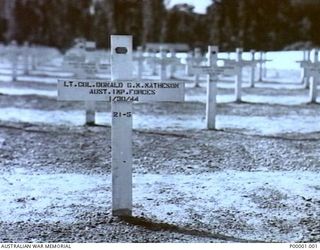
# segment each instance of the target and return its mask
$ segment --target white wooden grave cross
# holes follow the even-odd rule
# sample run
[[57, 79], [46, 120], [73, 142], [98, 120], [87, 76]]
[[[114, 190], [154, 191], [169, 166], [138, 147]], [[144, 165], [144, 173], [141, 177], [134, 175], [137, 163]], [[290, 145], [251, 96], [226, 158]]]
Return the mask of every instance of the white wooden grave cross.
[[193, 55], [191, 51], [190, 50], [187, 54], [186, 58], [185, 61], [186, 59], [185, 69], [185, 73], [187, 76], [191, 76], [192, 75], [190, 71], [191, 68], [193, 64]]
[[259, 65], [259, 77], [258, 81], [262, 82], [263, 81], [263, 77], [266, 77], [267, 75], [267, 71], [266, 62], [271, 61], [273, 60], [267, 59], [266, 58], [266, 53], [262, 51], [260, 51], [260, 58], [258, 59]]
[[[86, 61], [86, 43], [81, 43], [83, 44], [79, 44], [77, 49], [76, 49], [70, 54], [66, 56], [65, 67], [71, 71], [74, 72], [74, 76], [77, 78], [82, 79], [90, 79], [95, 78], [95, 76], [97, 72], [97, 67], [95, 62], [90, 62]], [[95, 103], [96, 102], [87, 100], [86, 102], [85, 100], [85, 109], [86, 109], [85, 113], [86, 125], [94, 125], [95, 123]]]
[[228, 66], [234, 66], [235, 68], [235, 102], [240, 102], [242, 101], [241, 96], [242, 98], [242, 71], [243, 67], [247, 66], [251, 66], [256, 64], [256, 62], [254, 61], [248, 61], [242, 60], [242, 54], [243, 50], [241, 48], [237, 48], [236, 51], [236, 57], [235, 61], [233, 60], [225, 59], [223, 60], [225, 65]]
[[23, 46], [23, 71], [24, 75], [28, 75], [29, 73], [29, 43], [27, 42], [25, 42]]
[[136, 55], [133, 59], [135, 61], [137, 61], [137, 77], [138, 79], [142, 79], [143, 71], [143, 65], [145, 58], [143, 54], [143, 50], [142, 46], [138, 46], [137, 48]]
[[5, 44], [0, 43], [0, 61], [2, 64], [5, 60], [4, 61], [6, 53], [6, 49], [4, 45]]
[[177, 68], [178, 65], [181, 65], [181, 61], [176, 55], [176, 51], [174, 49], [170, 49], [170, 57], [169, 57], [171, 60], [170, 68], [169, 73], [169, 79], [174, 79], [175, 77], [175, 75]]
[[306, 71], [306, 76], [311, 78], [310, 81], [309, 99], [309, 103], [316, 103], [317, 95], [317, 87], [320, 77], [320, 64], [318, 56], [319, 53], [317, 49], [314, 49], [312, 52], [313, 56], [313, 60], [308, 62], [302, 63], [302, 64]]
[[[206, 61], [206, 59], [202, 56], [201, 49], [199, 48], [195, 48], [194, 51], [194, 57], [192, 61], [193, 65], [196, 66], [200, 66], [201, 64], [202, 63]], [[200, 87], [200, 79], [199, 74], [195, 73], [197, 74], [194, 74], [194, 87]]]
[[31, 68], [32, 70], [36, 70], [36, 69], [38, 65], [37, 58], [37, 53], [38, 55], [37, 50], [38, 50], [36, 46], [34, 45], [32, 45], [31, 48]]
[[156, 54], [150, 47], [147, 51], [147, 54], [146, 61], [149, 65], [149, 66], [151, 69], [151, 75], [156, 75], [157, 73], [157, 65], [155, 61], [156, 55]]
[[[306, 87], [308, 90], [309, 86], [309, 78], [306, 74], [306, 70], [304, 68], [301, 73], [301, 81], [305, 89]], [[302, 58], [306, 61], [310, 61], [310, 52], [311, 51], [307, 50], [302, 54], [304, 54], [304, 58]]]
[[111, 35], [111, 80], [100, 80], [72, 79], [58, 80], [58, 100], [67, 101], [111, 101], [112, 111], [112, 126], [111, 130], [112, 150], [112, 213], [117, 216], [126, 215], [131, 215], [132, 211], [132, 101], [142, 102], [149, 101], [184, 101], [184, 84], [171, 81], [135, 80], [133, 78], [132, 41], [132, 36], [116, 35]]
[[251, 88], [255, 87], [255, 70], [256, 66], [255, 59], [255, 50], [252, 50], [250, 51], [251, 55], [251, 62], [252, 60], [251, 67], [250, 83], [250, 87], [253, 87]]
[[153, 59], [155, 62], [155, 63], [160, 65], [160, 71], [159, 76], [160, 74], [160, 80], [166, 80], [167, 78], [167, 66], [174, 64], [176, 64], [180, 63], [180, 59], [179, 59], [175, 57], [167, 57], [167, 53], [165, 49], [166, 48], [160, 47], [160, 57], [156, 57]]
[[[97, 62], [96, 58], [92, 58], [90, 59], [86, 59], [85, 63], [80, 65], [84, 73], [78, 77], [82, 78], [84, 78], [83, 77], [87, 79], [91, 78], [95, 78], [95, 77], [98, 72], [97, 66]], [[89, 125], [95, 125], [95, 113], [96, 105], [95, 101], [87, 101], [85, 102], [86, 112], [86, 124]], [[93, 53], [96, 47], [96, 45], [94, 42], [90, 41], [85, 43], [85, 48], [86, 58], [88, 57], [87, 53]]]
[[208, 53], [209, 57], [207, 66], [194, 66], [190, 69], [192, 73], [202, 75], [207, 75], [207, 89], [206, 112], [206, 128], [210, 130], [216, 129], [216, 122], [217, 106], [216, 102], [217, 90], [218, 75], [225, 74], [234, 74], [235, 68], [234, 66], [228, 66], [218, 67], [217, 64], [218, 46], [208, 46]]
[[307, 51], [303, 51], [303, 59], [301, 60], [296, 61], [300, 66], [302, 70], [301, 71], [301, 81], [303, 85], [303, 87], [308, 89], [309, 87], [309, 77], [307, 72], [307, 68], [309, 67], [312, 62], [310, 60], [310, 51], [306, 50]]
[[19, 49], [17, 45], [16, 41], [12, 41], [8, 47], [8, 58], [11, 64], [12, 74], [12, 81], [16, 81], [17, 80], [18, 68], [19, 53]]

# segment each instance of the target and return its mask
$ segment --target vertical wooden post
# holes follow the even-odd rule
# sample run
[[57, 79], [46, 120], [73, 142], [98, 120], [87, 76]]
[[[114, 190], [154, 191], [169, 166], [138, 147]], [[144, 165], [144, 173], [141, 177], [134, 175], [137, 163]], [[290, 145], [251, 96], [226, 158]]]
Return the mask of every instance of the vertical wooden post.
[[253, 89], [255, 82], [255, 70], [256, 66], [254, 62], [255, 60], [255, 50], [251, 50], [250, 53], [251, 51], [251, 62], [252, 60], [251, 70], [250, 83], [250, 87], [252, 87]]
[[235, 85], [235, 101], [237, 102], [241, 102], [241, 93], [242, 75], [242, 67], [241, 63], [242, 57], [242, 50], [241, 48], [237, 48], [236, 51], [236, 61], [237, 65], [236, 68]]
[[[132, 115], [132, 103], [120, 101], [118, 102], [112, 102], [112, 127], [111, 131], [112, 149], [112, 214], [116, 216], [128, 215], [132, 215]], [[132, 36], [112, 35], [111, 38], [111, 80], [129, 80], [133, 78], [132, 43]]]
[[[309, 101], [311, 103], [316, 103], [317, 95], [317, 86], [319, 79], [319, 77], [318, 72], [317, 74], [312, 76], [310, 84]], [[313, 63], [317, 63], [319, 61], [318, 58], [318, 50], [316, 49], [314, 49], [313, 58]]]
[[25, 42], [23, 48], [23, 58], [24, 72], [22, 72], [26, 75], [30, 74], [29, 73], [29, 43], [27, 42]]
[[194, 76], [194, 80], [195, 84], [194, 86], [195, 88], [200, 87], [200, 78], [199, 74], [196, 73]]
[[267, 76], [267, 52], [263, 52], [263, 61], [264, 59], [263, 67], [264, 65], [263, 70], [263, 77], [266, 78]]
[[[91, 126], [95, 124], [95, 102], [93, 101], [85, 101], [85, 124]], [[86, 72], [85, 73], [81, 67], [76, 69], [75, 70], [75, 76], [80, 79], [83, 78], [88, 78], [93, 76], [91, 75], [89, 76]], [[87, 54], [85, 44], [85, 42], [82, 42], [79, 46], [79, 56], [83, 56], [85, 58], [84, 62], [86, 62]]]
[[[301, 68], [301, 72], [300, 79], [302, 80], [300, 80], [303, 85], [305, 85], [306, 69], [307, 68], [303, 67]], [[306, 57], [306, 52], [308, 51], [304, 50], [302, 51], [303, 55], [302, 62], [305, 62], [307, 60]]]
[[160, 60], [161, 58], [160, 65], [160, 80], [166, 80], [166, 71], [167, 67], [165, 66], [167, 66], [165, 60], [167, 52], [166, 51], [163, 47], [160, 47]]
[[157, 64], [155, 60], [156, 58], [156, 52], [155, 52], [151, 49], [149, 47], [148, 52], [147, 50], [149, 61], [148, 59], [149, 63], [149, 67], [151, 68], [151, 75], [157, 75]]
[[[307, 89], [311, 88], [310, 87], [310, 77], [308, 75], [308, 71], [305, 66], [303, 69], [303, 76], [304, 76], [302, 80], [303, 80], [303, 87]], [[308, 50], [306, 50], [304, 54], [304, 60], [309, 62], [310, 60], [310, 51]]]
[[12, 81], [16, 81], [17, 79], [18, 58], [19, 60], [18, 55], [19, 57], [18, 53], [18, 49], [16, 41], [12, 41], [10, 47], [11, 45], [12, 61]]
[[259, 69], [259, 77], [258, 81], [262, 82], [263, 80], [263, 53], [264, 52], [260, 51], [259, 56], [260, 56]]
[[[213, 74], [208, 74], [207, 77], [207, 90], [206, 111], [206, 126], [208, 130], [212, 130], [216, 128], [216, 116], [217, 110], [216, 112], [217, 107], [216, 103], [217, 87], [217, 82], [218, 78], [217, 75]], [[208, 62], [208, 66], [212, 67], [212, 68], [216, 66], [217, 62], [218, 48], [217, 46], [209, 46], [208, 49], [208, 55], [209, 53]]]
[[32, 70], [36, 70], [37, 66], [36, 51], [37, 49], [34, 44], [33, 46], [32, 44], [31, 49], [31, 68]]
[[138, 70], [137, 68], [138, 73], [137, 75], [138, 79], [142, 79], [143, 65], [143, 49], [140, 45], [138, 48], [137, 46], [137, 54]]
[[[195, 61], [194, 61], [196, 66], [199, 66], [200, 64], [200, 58], [202, 57], [201, 50], [200, 48], [195, 48], [194, 51], [194, 57]], [[194, 78], [194, 83], [195, 81], [194, 87], [200, 87], [200, 75], [197, 73], [195, 73]]]
[[190, 73], [190, 68], [192, 67], [192, 63], [193, 59], [192, 52], [189, 51], [187, 54], [186, 61], [185, 74], [188, 76], [192, 75]]
[[[176, 71], [177, 65], [176, 67], [176, 62], [172, 61], [170, 67], [170, 73], [169, 78], [172, 79], [173, 79]], [[170, 52], [170, 58], [175, 59], [176, 57], [176, 53], [174, 49], [171, 49]]]
[[95, 123], [95, 102], [93, 101], [87, 101], [85, 102], [85, 106], [86, 112], [85, 110], [86, 121], [86, 125], [93, 126]]

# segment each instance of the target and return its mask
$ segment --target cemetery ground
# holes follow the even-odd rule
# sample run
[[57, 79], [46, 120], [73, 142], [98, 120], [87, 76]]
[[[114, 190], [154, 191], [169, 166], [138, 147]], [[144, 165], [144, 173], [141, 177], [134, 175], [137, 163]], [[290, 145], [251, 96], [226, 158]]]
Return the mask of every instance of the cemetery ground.
[[219, 84], [217, 130], [209, 131], [204, 129], [205, 105], [205, 84], [200, 88], [187, 87], [185, 103], [138, 103], [134, 105], [133, 162], [133, 218], [117, 218], [111, 216], [111, 148], [110, 103], [97, 103], [98, 126], [84, 126], [84, 102], [57, 102], [54, 92], [56, 85], [21, 81], [17, 83], [1, 83], [0, 110], [0, 203], [0, 242], [257, 242], [320, 242], [320, 176], [319, 172], [320, 152], [320, 131], [318, 127], [320, 112], [318, 104], [308, 104], [304, 103], [309, 92], [292, 83], [259, 83], [257, 88], [244, 88], [244, 103], [232, 103], [233, 84], [227, 81]]

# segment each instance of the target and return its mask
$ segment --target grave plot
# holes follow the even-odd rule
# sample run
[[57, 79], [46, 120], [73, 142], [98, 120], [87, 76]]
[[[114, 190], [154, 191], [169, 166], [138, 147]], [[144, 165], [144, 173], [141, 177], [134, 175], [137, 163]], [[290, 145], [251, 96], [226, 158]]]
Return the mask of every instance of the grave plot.
[[[213, 134], [206, 132], [152, 133], [135, 131], [133, 135], [133, 170], [133, 215], [146, 218], [153, 222], [152, 226], [162, 223], [179, 226], [179, 234], [173, 239], [165, 230], [157, 237], [159, 241], [189, 241], [204, 242], [212, 240], [221, 242], [247, 240], [278, 241], [316, 241], [319, 191], [316, 180], [318, 176], [317, 164], [319, 155], [317, 148], [320, 139], [316, 133], [309, 142], [306, 137], [302, 141], [248, 136], [234, 133], [218, 132]], [[70, 126], [45, 126], [10, 123], [6, 123], [6, 128], [1, 129], [2, 157], [1, 191], [7, 195], [1, 199], [7, 209], [1, 211], [1, 218], [8, 218], [0, 225], [7, 233], [2, 235], [2, 241], [17, 239], [28, 239], [56, 241], [112, 241], [109, 237], [117, 237], [113, 240], [124, 239], [124, 232], [129, 232], [139, 241], [153, 240], [149, 229], [129, 226], [111, 217], [111, 152], [110, 129], [101, 127], [89, 128]], [[188, 229], [198, 230], [209, 237], [188, 237]], [[19, 224], [24, 228], [22, 236], [14, 226]], [[18, 141], [9, 140], [14, 136], [24, 138]], [[114, 234], [113, 228], [117, 228], [118, 236]], [[137, 232], [146, 232], [145, 233], [137, 237]], [[130, 236], [127, 241], [134, 240]]]
[[[132, 216], [122, 219], [112, 216], [112, 119], [110, 102], [99, 102], [96, 107], [98, 126], [86, 127], [82, 102], [56, 102], [57, 91], [54, 85], [40, 83], [46, 78], [38, 77], [39, 82], [1, 83], [0, 90], [0, 187], [2, 208], [0, 212], [0, 240], [4, 242], [16, 241], [53, 242], [245, 242], [262, 241], [266, 242], [319, 241], [319, 169], [320, 113], [318, 104], [306, 104], [301, 98], [308, 97], [308, 90], [302, 88], [297, 68], [297, 77], [283, 77], [282, 70], [276, 68], [282, 77], [274, 77], [275, 82], [256, 83], [254, 88], [249, 87], [249, 73], [245, 77], [241, 103], [231, 102], [234, 97], [233, 85], [220, 79], [217, 84], [217, 130], [208, 131], [205, 126], [205, 110], [206, 90], [202, 81], [199, 89], [191, 84], [186, 89], [185, 102], [173, 103], [165, 102], [151, 103], [149, 97], [132, 105], [132, 132]], [[98, 82], [92, 78], [81, 86], [74, 82], [78, 86], [62, 85], [62, 91], [67, 91], [69, 98], [78, 99], [74, 95], [91, 96], [86, 91]], [[111, 84], [121, 78], [116, 79], [99, 81]], [[268, 69], [268, 75], [264, 80], [269, 80], [273, 71]], [[169, 99], [169, 93], [159, 94], [163, 98]], [[137, 84], [128, 86], [129, 81], [122, 81], [129, 89]], [[129, 117], [126, 109], [124, 120]], [[145, 90], [151, 87], [143, 84]], [[288, 84], [280, 85], [281, 80]]]

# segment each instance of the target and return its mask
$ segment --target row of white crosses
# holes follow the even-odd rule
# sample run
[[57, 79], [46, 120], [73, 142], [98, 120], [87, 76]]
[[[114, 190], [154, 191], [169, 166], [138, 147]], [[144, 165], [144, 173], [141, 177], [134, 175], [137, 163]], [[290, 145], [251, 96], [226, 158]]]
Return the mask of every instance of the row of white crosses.
[[112, 213], [117, 216], [132, 215], [132, 101], [142, 102], [155, 101], [173, 101], [175, 102], [184, 101], [184, 84], [177, 82], [133, 79], [133, 64], [132, 41], [132, 36], [113, 35], [111, 38], [111, 81], [105, 80], [71, 79], [58, 80], [58, 100], [65, 101], [111, 101], [112, 126], [111, 130], [112, 152]]
[[[255, 85], [256, 79], [255, 81], [256, 68], [258, 64], [259, 66], [259, 71], [258, 82], [262, 82], [263, 81], [263, 77], [266, 77], [267, 72], [266, 63], [271, 60], [267, 59], [266, 57], [266, 53], [264, 52], [259, 52], [259, 57], [257, 60], [255, 57], [256, 51], [251, 49], [250, 53], [252, 58], [248, 61], [243, 60], [242, 57], [243, 50], [241, 48], [237, 48], [236, 51], [236, 58], [235, 60], [227, 59], [222, 59], [228, 64], [236, 64], [240, 67], [249, 67], [251, 68], [250, 81], [249, 80], [250, 85], [249, 86], [253, 88]], [[238, 83], [241, 83], [242, 79], [242, 72], [240, 71], [239, 70], [238, 75], [236, 81], [238, 81]], [[236, 99], [236, 101], [240, 101], [239, 95]]]
[[13, 81], [17, 81], [18, 75], [21, 74], [21, 68], [23, 75], [29, 75], [31, 72], [31, 70], [36, 70], [39, 65], [46, 63], [55, 56], [58, 56], [59, 52], [55, 49], [44, 47], [34, 47], [36, 46], [30, 47], [29, 42], [24, 42], [23, 46], [18, 46], [17, 41], [12, 41], [5, 49], [4, 57], [7, 58], [10, 64], [12, 79]]
[[[132, 209], [132, 106], [134, 101], [140, 102], [157, 101], [169, 101], [180, 102], [184, 101], [184, 83], [165, 80], [142, 80], [138, 74], [138, 79], [133, 79], [133, 67], [132, 36], [121, 36], [115, 35], [111, 37], [111, 80], [70, 79], [58, 80], [58, 100], [65, 101], [111, 101], [112, 128], [111, 126], [112, 159], [112, 213], [117, 216], [132, 215]], [[241, 50], [238, 50], [238, 55], [235, 63], [226, 63], [225, 66], [219, 67], [217, 63], [218, 48], [215, 46], [208, 46], [208, 60], [205, 66], [197, 65], [190, 67], [190, 73], [202, 75], [207, 75], [206, 129], [216, 129], [216, 124], [215, 119], [217, 111], [216, 99], [217, 93], [217, 84], [219, 75], [235, 75], [238, 80], [236, 82], [236, 96], [238, 99], [241, 88], [241, 75], [239, 78], [239, 73], [243, 66], [247, 65], [247, 62], [241, 60]]]
[[[267, 62], [272, 60], [265, 59], [265, 52], [260, 52], [260, 59], [255, 59], [256, 52], [253, 50], [250, 51], [251, 55], [251, 61], [243, 61], [241, 57], [242, 57], [242, 49], [237, 48], [236, 53], [236, 59], [231, 61], [230, 56], [230, 52], [227, 59], [221, 59], [228, 65], [232, 64], [236, 64], [241, 65], [242, 68], [246, 66], [251, 67], [250, 83], [250, 87], [255, 87], [255, 81], [256, 68], [258, 64], [260, 65], [259, 70], [259, 77], [258, 81], [262, 81], [263, 77], [263, 72], [267, 73], [266, 72], [266, 68], [262, 66]], [[186, 75], [191, 76], [190, 69], [193, 66], [198, 66], [202, 65], [206, 62], [206, 58], [202, 56], [200, 48], [195, 48], [194, 54], [188, 53], [186, 60]], [[200, 78], [198, 73], [194, 73], [194, 80], [195, 84], [194, 87], [200, 87]], [[239, 71], [238, 76], [238, 80], [235, 80], [240, 83], [242, 79], [242, 73], [243, 72]], [[237, 60], [241, 61], [240, 64]], [[239, 96], [237, 99], [239, 100]]]
[[314, 49], [312, 52], [313, 56], [312, 60], [310, 60], [310, 56], [306, 57], [302, 61], [298, 61], [303, 69], [304, 84], [305, 86], [310, 88], [309, 93], [309, 103], [316, 103], [317, 95], [317, 87], [320, 76], [320, 64], [318, 56], [319, 53], [317, 49]]
[[170, 57], [167, 57], [167, 51], [162, 47], [160, 47], [160, 57], [154, 57], [153, 60], [154, 60], [156, 64], [158, 64], [160, 68], [159, 70], [160, 80], [164, 80], [168, 78], [167, 73], [167, 67], [170, 66], [170, 70], [171, 74], [170, 73], [170, 78], [172, 78], [174, 73], [174, 68], [176, 64], [180, 64], [180, 59], [178, 59], [175, 55], [175, 53], [172, 49]]
[[[146, 56], [143, 52], [142, 47], [138, 47], [134, 59], [137, 63], [137, 75], [139, 79], [142, 79], [144, 68], [144, 62], [147, 62], [151, 68], [152, 72], [151, 75], [156, 75], [157, 66], [159, 66], [159, 71], [160, 79], [164, 80], [168, 78], [173, 80], [174, 75], [177, 65], [181, 65], [181, 60], [176, 57], [175, 51], [171, 50], [170, 53], [170, 57], [168, 57], [165, 48], [160, 48], [159, 56], [157, 58], [156, 53], [149, 51]], [[262, 79], [262, 67], [268, 60], [264, 58], [265, 53], [260, 52], [260, 59], [255, 59], [255, 54], [256, 52], [252, 50], [251, 53], [251, 61], [243, 61], [241, 58], [241, 67], [250, 66], [251, 68], [250, 87], [254, 87], [255, 79], [255, 70], [258, 63], [260, 66], [259, 74], [259, 79]], [[200, 48], [195, 48], [194, 53], [188, 53], [187, 55], [185, 67], [185, 72], [187, 76], [191, 76], [190, 69], [191, 67], [204, 65], [207, 60], [202, 54]], [[197, 72], [194, 75], [194, 87], [200, 87], [200, 76]], [[240, 64], [233, 60], [229, 59], [224, 59], [228, 64], [233, 63]], [[167, 76], [167, 67], [170, 66], [169, 76]], [[239, 49], [238, 49], [237, 56], [243, 52]], [[239, 83], [242, 78], [240, 74], [239, 79]]]
[[[135, 61], [137, 61], [137, 74], [139, 79], [141, 79], [143, 74], [143, 65], [144, 61], [146, 61], [150, 64], [152, 72], [152, 76], [156, 74], [157, 65], [159, 65], [159, 72], [160, 80], [171, 79], [173, 80], [177, 65], [181, 65], [181, 61], [180, 59], [176, 57], [176, 54], [174, 50], [170, 50], [170, 57], [167, 57], [167, 52], [165, 48], [161, 47], [160, 48], [159, 57], [156, 56], [156, 54], [149, 51], [148, 55], [144, 56], [142, 47], [138, 47], [137, 50], [136, 56], [134, 58]], [[169, 77], [167, 74], [167, 69], [169, 65]]]

